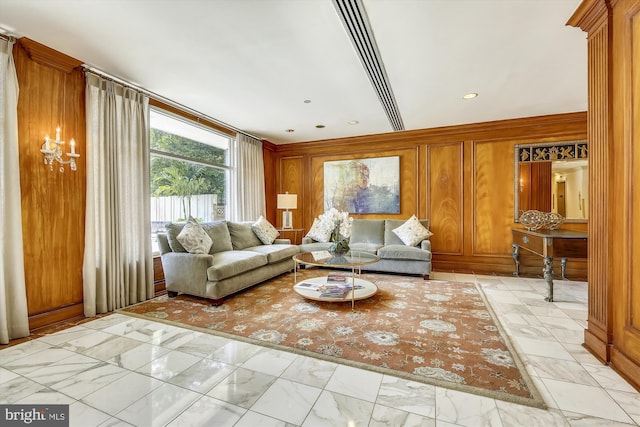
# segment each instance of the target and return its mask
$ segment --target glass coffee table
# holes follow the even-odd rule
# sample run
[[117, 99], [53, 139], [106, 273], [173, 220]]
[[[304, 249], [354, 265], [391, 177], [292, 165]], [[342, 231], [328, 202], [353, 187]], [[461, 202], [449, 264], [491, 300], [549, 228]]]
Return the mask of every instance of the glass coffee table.
[[[365, 252], [349, 252], [343, 255], [333, 255], [326, 251], [315, 251], [297, 254], [292, 257], [295, 262], [294, 271], [294, 291], [305, 298], [318, 301], [337, 302], [351, 301], [353, 309], [356, 300], [366, 299], [377, 293], [378, 289], [375, 284], [360, 277], [362, 266], [375, 263], [380, 259], [377, 255]], [[305, 265], [325, 267], [335, 267], [341, 269], [350, 269], [350, 272], [340, 273], [333, 272], [325, 276], [306, 279], [298, 282], [297, 273], [298, 268]]]

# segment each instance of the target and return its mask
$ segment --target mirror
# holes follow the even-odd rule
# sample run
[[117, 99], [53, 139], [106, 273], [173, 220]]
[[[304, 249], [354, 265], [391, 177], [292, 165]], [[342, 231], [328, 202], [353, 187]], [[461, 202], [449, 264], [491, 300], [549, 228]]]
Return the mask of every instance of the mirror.
[[534, 209], [545, 212], [557, 212], [565, 218], [565, 222], [586, 222], [588, 218], [588, 146], [586, 140], [548, 143], [515, 145], [514, 219], [516, 223], [522, 211]]

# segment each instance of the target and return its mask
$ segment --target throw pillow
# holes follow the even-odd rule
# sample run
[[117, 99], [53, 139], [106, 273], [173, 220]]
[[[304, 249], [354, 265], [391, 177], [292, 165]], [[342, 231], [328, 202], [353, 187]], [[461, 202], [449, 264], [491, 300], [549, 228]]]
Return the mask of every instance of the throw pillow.
[[181, 232], [178, 234], [177, 239], [188, 252], [194, 254], [207, 254], [212, 246], [212, 240], [199, 223], [195, 219], [190, 216], [187, 221]]
[[324, 243], [329, 242], [330, 237], [334, 227], [332, 222], [328, 221], [324, 221], [319, 218], [315, 218], [311, 228], [306, 236], [312, 239], [317, 242], [322, 242]]
[[415, 215], [414, 215], [402, 225], [392, 230], [403, 242], [406, 246], [415, 246], [423, 240], [428, 238], [434, 234], [422, 225]]
[[253, 231], [257, 236], [265, 245], [272, 244], [279, 234], [275, 227], [267, 220], [261, 215], [256, 222], [252, 226]]

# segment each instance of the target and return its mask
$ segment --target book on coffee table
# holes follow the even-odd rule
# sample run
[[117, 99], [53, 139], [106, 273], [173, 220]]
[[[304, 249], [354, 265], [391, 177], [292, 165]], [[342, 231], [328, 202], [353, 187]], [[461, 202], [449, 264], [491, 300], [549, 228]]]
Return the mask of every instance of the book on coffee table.
[[339, 273], [331, 272], [327, 277], [327, 284], [337, 284], [342, 283], [342, 284], [346, 283], [347, 278], [345, 274], [343, 273]]

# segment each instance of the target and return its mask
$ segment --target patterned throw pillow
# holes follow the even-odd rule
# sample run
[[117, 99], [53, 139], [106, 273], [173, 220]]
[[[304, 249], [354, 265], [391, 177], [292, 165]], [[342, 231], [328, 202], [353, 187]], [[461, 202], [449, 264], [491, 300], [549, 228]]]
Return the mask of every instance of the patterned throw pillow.
[[194, 254], [207, 254], [212, 246], [213, 242], [210, 237], [196, 220], [190, 216], [187, 221], [181, 232], [178, 234], [177, 239], [188, 252]]
[[434, 234], [422, 225], [414, 214], [412, 217], [399, 227], [392, 230], [403, 242], [406, 246], [415, 246], [423, 240], [428, 238]]
[[329, 241], [334, 226], [332, 222], [324, 220], [320, 218], [315, 218], [311, 228], [306, 236], [312, 239], [317, 242], [321, 242], [325, 243]]
[[275, 227], [267, 220], [261, 215], [258, 220], [251, 227], [253, 231], [256, 235], [265, 245], [272, 244], [279, 234]]

